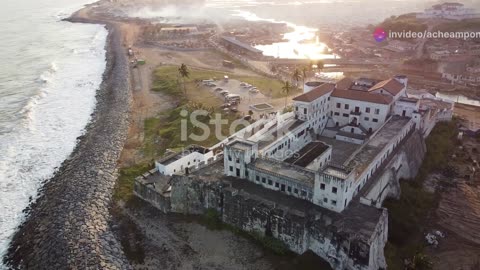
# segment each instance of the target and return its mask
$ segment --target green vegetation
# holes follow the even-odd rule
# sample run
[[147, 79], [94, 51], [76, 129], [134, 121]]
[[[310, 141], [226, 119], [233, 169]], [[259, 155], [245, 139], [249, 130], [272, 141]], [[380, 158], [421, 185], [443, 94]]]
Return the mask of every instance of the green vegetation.
[[[245, 82], [255, 86], [265, 95], [272, 95], [273, 98], [283, 97], [282, 90], [283, 83], [279, 80], [258, 76], [248, 76], [236, 75], [232, 73], [211, 70], [190, 68], [190, 71], [189, 75], [190, 81], [186, 82], [187, 96], [191, 95], [192, 90], [198, 88], [198, 84], [201, 80], [208, 79], [221, 79], [226, 75], [233, 79]], [[178, 73], [178, 68], [174, 66], [164, 66], [157, 69], [154, 74], [154, 81], [152, 89], [154, 91], [164, 92], [168, 94], [177, 95], [181, 92], [178, 86], [180, 83], [180, 79]], [[300, 90], [294, 89], [299, 92]]]
[[[383, 21], [378, 27], [385, 29], [385, 31], [390, 32], [390, 31], [399, 32], [405, 31], [422, 32], [427, 29], [427, 25], [419, 21], [414, 15], [410, 14], [405, 14], [407, 15], [403, 15], [396, 17], [397, 16], [392, 16]], [[409, 39], [403, 39], [406, 41]]]
[[[387, 262], [389, 269], [396, 270], [404, 270], [403, 259], [410, 259], [412, 263], [417, 265], [415, 269], [431, 269], [421, 267], [428, 267], [428, 258], [423, 255], [424, 242], [423, 233], [428, 224], [428, 218], [438, 205], [438, 195], [430, 193], [424, 190], [423, 183], [427, 176], [432, 172], [440, 170], [447, 164], [449, 155], [453, 152], [455, 145], [455, 140], [457, 132], [456, 125], [456, 121], [446, 123], [438, 123], [426, 141], [427, 153], [417, 176], [414, 180], [406, 181], [401, 181], [401, 197], [399, 200], [389, 199], [385, 201], [384, 205], [389, 211], [389, 241], [386, 247], [385, 251]], [[421, 259], [421, 262], [415, 263], [415, 261]]]
[[113, 197], [114, 201], [122, 201], [126, 203], [130, 202], [133, 197], [133, 190], [134, 182], [135, 178], [146, 172], [154, 167], [153, 162], [151, 163], [143, 163], [139, 164], [129, 167], [120, 169], [119, 173], [119, 177], [114, 189]]
[[[152, 117], [144, 120], [144, 136], [142, 148], [143, 155], [147, 160], [151, 160], [164, 154], [167, 149], [178, 150], [191, 144], [196, 144], [204, 146], [211, 146], [219, 141], [215, 133], [215, 125], [209, 122], [217, 113], [222, 115], [222, 119], [226, 119], [230, 123], [238, 119], [238, 115], [230, 112], [226, 113], [218, 108], [223, 103], [209, 91], [202, 91], [198, 85], [201, 80], [211, 78], [223, 78], [225, 73], [214, 71], [188, 68], [185, 64], [179, 67], [171, 66], [161, 67], [155, 71], [152, 90], [176, 97], [177, 107], [164, 112], [156, 117]], [[114, 193], [114, 200], [128, 203], [133, 195], [134, 179], [149, 169], [153, 168], [153, 163], [143, 162], [130, 167], [122, 168]], [[204, 140], [198, 142], [187, 136], [187, 140], [182, 140], [181, 135], [182, 121], [187, 128], [188, 134], [203, 135], [203, 131], [199, 126], [195, 126], [190, 119], [190, 113], [196, 110], [204, 110], [207, 115], [200, 115], [195, 118], [200, 122], [208, 126], [211, 132]], [[281, 90], [281, 82], [259, 77], [235, 77], [238, 79], [258, 86], [259, 88], [268, 84]], [[226, 136], [241, 129], [244, 125], [239, 125], [232, 132], [229, 125], [223, 124], [220, 129], [221, 135]], [[188, 113], [187, 117], [182, 117], [181, 113], [184, 109]]]
[[252, 240], [264, 248], [273, 252], [279, 255], [286, 255], [289, 251], [288, 247], [281, 241], [273, 237], [269, 236], [264, 236], [258, 232], [247, 232], [228, 224], [222, 222], [220, 215], [215, 209], [208, 209], [204, 215], [202, 220], [203, 224], [207, 226], [211, 230], [226, 230], [230, 231], [239, 236]]
[[287, 106], [287, 100], [288, 96], [292, 89], [291, 84], [290, 86], [290, 82], [286, 81], [285, 81], [283, 86], [282, 89], [282, 90], [285, 95], [285, 110]]

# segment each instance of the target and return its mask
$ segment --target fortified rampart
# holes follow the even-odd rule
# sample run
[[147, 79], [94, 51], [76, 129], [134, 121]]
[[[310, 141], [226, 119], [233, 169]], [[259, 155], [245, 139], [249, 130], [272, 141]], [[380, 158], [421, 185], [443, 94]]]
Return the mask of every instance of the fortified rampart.
[[[254, 232], [274, 237], [282, 241], [294, 252], [300, 254], [310, 250], [330, 263], [334, 269], [351, 269], [374, 270], [386, 268], [384, 249], [388, 234], [388, 211], [376, 204], [371, 205], [360, 202], [358, 198], [350, 204], [348, 208], [340, 213], [334, 212], [300, 199], [267, 189], [246, 180], [224, 176], [222, 161], [217, 162], [187, 175], [176, 175], [171, 178], [164, 177], [163, 184], [171, 185], [171, 189], [167, 192], [159, 184], [155, 184], [147, 178], [141, 176], [135, 183], [135, 194], [165, 212], [192, 214], [203, 214], [208, 209], [214, 209], [220, 213], [222, 221], [245, 231]], [[384, 183], [379, 190], [385, 190], [385, 194], [399, 195], [399, 178], [411, 178], [416, 174], [424, 156], [425, 146], [422, 136], [416, 131], [411, 133], [405, 138], [397, 151], [385, 167], [377, 183]]]

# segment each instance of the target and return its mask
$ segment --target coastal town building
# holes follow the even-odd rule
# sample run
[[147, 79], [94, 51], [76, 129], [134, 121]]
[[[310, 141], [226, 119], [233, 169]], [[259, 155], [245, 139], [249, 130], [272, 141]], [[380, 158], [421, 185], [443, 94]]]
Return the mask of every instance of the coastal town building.
[[246, 56], [253, 59], [258, 59], [264, 56], [262, 51], [255, 48], [250, 45], [239, 40], [234, 37], [228, 36], [221, 36], [219, 42], [229, 51], [237, 54]]
[[480, 13], [471, 8], [466, 8], [463, 4], [459, 3], [451, 2], [444, 3], [435, 5], [430, 8], [426, 9], [423, 13], [417, 14], [417, 18], [422, 19], [436, 19], [434, 18], [443, 19], [460, 20], [469, 19], [480, 18]]
[[[210, 148], [191, 146], [185, 151], [170, 155], [157, 161], [155, 171], [136, 178], [135, 193], [164, 211], [185, 211], [184, 207], [190, 203], [181, 198], [192, 196], [183, 193], [199, 185], [185, 187], [182, 181], [193, 179], [207, 185], [218, 182], [225, 185], [199, 188], [203, 207], [214, 207], [239, 214], [237, 207], [243, 207], [235, 203], [235, 207], [226, 209], [225, 202], [238, 196], [237, 186], [249, 190], [245, 196], [253, 201], [262, 200], [262, 194], [274, 201], [280, 196], [277, 207], [287, 206], [290, 200], [292, 204], [307, 203], [311, 209], [317, 209], [338, 220], [346, 220], [357, 207], [382, 210], [382, 204], [389, 191], [390, 181], [384, 180], [386, 175], [412, 177], [415, 171], [399, 152], [405, 145], [424, 141], [438, 121], [448, 121], [452, 118], [453, 103], [430, 96], [410, 96], [407, 91], [408, 77], [400, 75], [386, 80], [378, 80], [367, 78], [345, 78], [335, 83], [324, 83], [312, 89], [305, 89], [304, 93], [293, 99], [293, 112], [270, 115], [260, 119]], [[365, 241], [369, 258], [360, 263], [351, 261], [353, 255], [344, 255], [332, 250], [330, 239], [314, 246], [304, 245], [300, 249], [291, 234], [279, 233], [278, 237], [291, 242], [291, 250], [302, 252], [307, 248], [329, 261], [337, 269], [377, 269], [384, 266], [383, 248], [386, 242], [386, 220], [374, 215], [371, 220], [377, 229], [370, 231]], [[258, 224], [241, 227], [247, 230], [264, 230]], [[223, 220], [235, 223], [237, 219], [224, 213]], [[222, 189], [223, 195], [213, 196]], [[304, 208], [299, 211], [309, 211]]]

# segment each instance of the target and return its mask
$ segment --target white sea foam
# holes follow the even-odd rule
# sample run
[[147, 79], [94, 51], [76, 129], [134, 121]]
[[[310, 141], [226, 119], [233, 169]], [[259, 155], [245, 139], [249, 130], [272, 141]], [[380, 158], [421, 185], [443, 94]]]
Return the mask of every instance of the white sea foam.
[[[65, 22], [51, 21], [37, 27], [46, 33], [32, 34], [33, 45], [17, 48], [25, 50], [20, 57], [12, 58], [11, 70], [0, 69], [0, 113], [9, 117], [0, 119], [0, 254], [2, 258], [17, 227], [25, 219], [22, 210], [37, 196], [37, 192], [43, 181], [49, 179], [55, 171], [74, 149], [77, 137], [83, 134], [86, 125], [94, 108], [96, 91], [101, 83], [103, 72], [105, 68], [105, 45], [107, 32], [103, 26], [75, 24]], [[29, 67], [23, 75], [16, 69]], [[71, 4], [78, 5], [71, 0], [65, 10], [71, 9]], [[39, 47], [33, 42], [43, 43], [44, 47]], [[14, 51], [5, 57], [18, 53]], [[6, 268], [0, 262], [0, 269]], [[10, 118], [10, 124], [4, 120]], [[18, 39], [26, 39], [24, 35]], [[3, 128], [5, 124], [10, 128]]]

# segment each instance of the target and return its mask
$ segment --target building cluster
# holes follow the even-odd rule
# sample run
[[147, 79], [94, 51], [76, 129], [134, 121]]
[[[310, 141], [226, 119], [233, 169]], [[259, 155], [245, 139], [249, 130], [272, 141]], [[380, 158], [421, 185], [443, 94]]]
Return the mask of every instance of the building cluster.
[[464, 7], [464, 5], [460, 3], [450, 2], [435, 5], [430, 8], [426, 9], [423, 13], [417, 14], [417, 18], [422, 19], [441, 19], [462, 20], [467, 19], [480, 18], [480, 13], [478, 13], [473, 9]]
[[356, 198], [364, 204], [380, 206], [386, 195], [376, 182], [379, 174], [408, 136], [416, 130], [426, 138], [437, 122], [451, 120], [454, 104], [433, 97], [425, 98], [407, 94], [408, 77], [396, 76], [387, 80], [382, 81], [366, 78], [353, 79], [345, 78], [335, 83], [325, 83], [315, 87], [306, 87], [305, 92], [293, 99], [293, 112], [268, 116], [257, 121], [210, 148], [192, 146], [179, 153], [174, 153], [156, 162], [156, 171], [162, 175], [185, 174], [223, 159], [223, 175], [237, 178], [254, 183], [268, 189], [301, 199], [335, 212], [342, 212]]

